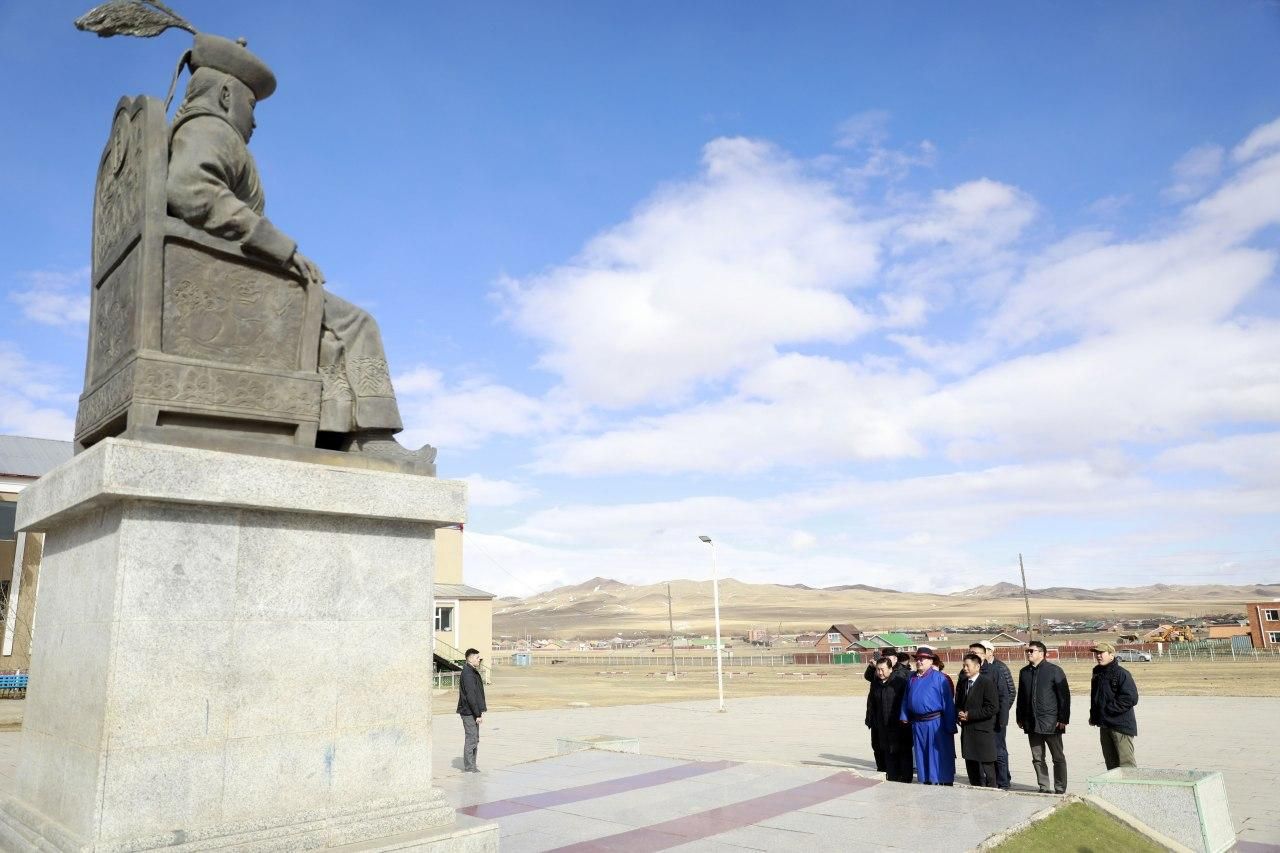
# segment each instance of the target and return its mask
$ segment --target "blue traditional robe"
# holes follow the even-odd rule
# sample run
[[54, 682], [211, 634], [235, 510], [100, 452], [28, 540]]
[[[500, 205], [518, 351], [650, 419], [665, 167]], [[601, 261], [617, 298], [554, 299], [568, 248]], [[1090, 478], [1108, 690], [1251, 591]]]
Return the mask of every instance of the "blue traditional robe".
[[922, 675], [916, 675], [909, 679], [900, 718], [911, 723], [915, 764], [918, 781], [925, 784], [952, 784], [955, 774], [955, 756], [954, 735], [956, 728], [956, 715], [954, 698], [948, 678], [938, 670], [932, 668]]

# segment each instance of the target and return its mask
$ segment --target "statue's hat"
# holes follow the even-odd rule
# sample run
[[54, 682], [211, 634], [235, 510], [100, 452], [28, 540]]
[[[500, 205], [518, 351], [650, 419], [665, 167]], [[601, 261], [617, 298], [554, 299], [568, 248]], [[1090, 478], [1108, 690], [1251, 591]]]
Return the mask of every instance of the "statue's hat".
[[241, 81], [249, 87], [258, 101], [264, 100], [276, 90], [276, 78], [268, 66], [259, 58], [247, 49], [244, 39], [235, 41], [219, 36], [202, 33], [197, 33], [194, 38], [194, 46], [190, 52], [189, 67], [194, 71], [200, 68], [210, 68], [230, 75]]

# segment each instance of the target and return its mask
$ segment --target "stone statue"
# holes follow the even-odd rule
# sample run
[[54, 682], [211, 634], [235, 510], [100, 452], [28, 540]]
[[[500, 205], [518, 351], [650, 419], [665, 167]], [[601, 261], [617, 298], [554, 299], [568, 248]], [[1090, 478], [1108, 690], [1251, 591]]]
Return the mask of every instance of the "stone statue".
[[[85, 14], [75, 25], [105, 36], [120, 34], [153, 36], [172, 26], [194, 33], [194, 45], [182, 58], [174, 75], [174, 87], [184, 67], [192, 71], [185, 95], [168, 129], [168, 162], [164, 190], [167, 215], [222, 240], [237, 244], [243, 254], [301, 283], [307, 290], [323, 290], [324, 277], [316, 263], [300, 252], [297, 243], [264, 216], [265, 196], [255, 161], [247, 146], [255, 127], [255, 105], [275, 92], [276, 77], [265, 63], [247, 49], [246, 42], [198, 32], [157, 0], [111, 0]], [[421, 469], [434, 463], [435, 449], [428, 446], [414, 452], [400, 446], [393, 436], [403, 428], [378, 327], [369, 313], [325, 291], [317, 346], [320, 384], [318, 421], [313, 428], [316, 447], [381, 457]], [[212, 272], [203, 277], [224, 280]]]

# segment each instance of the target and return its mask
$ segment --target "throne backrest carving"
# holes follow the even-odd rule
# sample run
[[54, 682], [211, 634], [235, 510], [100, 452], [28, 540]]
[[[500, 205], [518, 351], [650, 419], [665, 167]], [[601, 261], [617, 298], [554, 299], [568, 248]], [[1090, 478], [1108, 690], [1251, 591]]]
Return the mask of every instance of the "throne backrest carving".
[[[163, 105], [153, 97], [121, 98], [114, 113], [110, 134], [100, 158], [94, 200], [91, 277], [91, 327], [86, 372], [86, 388], [110, 374], [126, 357], [140, 348], [144, 307], [141, 282], [146, 274], [160, 275], [160, 236], [166, 211], [165, 189], [168, 161], [167, 129]], [[156, 236], [144, 240], [149, 230]]]

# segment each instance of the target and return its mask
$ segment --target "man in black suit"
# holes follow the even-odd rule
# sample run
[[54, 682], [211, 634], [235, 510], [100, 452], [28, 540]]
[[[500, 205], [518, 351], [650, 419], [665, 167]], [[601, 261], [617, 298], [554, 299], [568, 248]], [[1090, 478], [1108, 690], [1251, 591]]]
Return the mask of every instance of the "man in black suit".
[[900, 722], [901, 707], [906, 688], [906, 678], [895, 670], [892, 657], [883, 657], [872, 663], [877, 676], [868, 694], [865, 724], [870, 729], [873, 752], [878, 770], [885, 772], [887, 781], [911, 783], [913, 775], [912, 735], [910, 726]]
[[464, 743], [463, 768], [465, 772], [479, 772], [476, 762], [480, 726], [483, 714], [487, 711], [483, 682], [478, 669], [480, 659], [478, 650], [470, 648], [465, 651], [466, 661], [462, 670], [457, 712], [460, 716], [464, 727]]
[[997, 787], [996, 765], [997, 754], [994, 729], [999, 711], [999, 697], [995, 679], [981, 674], [982, 658], [970, 652], [963, 658], [962, 673], [956, 688], [957, 719], [961, 728], [961, 752], [965, 760], [969, 783], [974, 786]]

